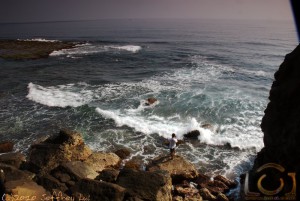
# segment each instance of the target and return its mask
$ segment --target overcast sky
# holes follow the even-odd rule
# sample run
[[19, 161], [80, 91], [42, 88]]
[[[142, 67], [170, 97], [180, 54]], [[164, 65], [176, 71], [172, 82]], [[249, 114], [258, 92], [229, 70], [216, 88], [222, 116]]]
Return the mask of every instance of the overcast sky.
[[288, 0], [1, 0], [0, 9], [0, 22], [22, 22], [45, 21], [76, 20], [88, 20], [108, 18], [190, 18], [229, 19], [235, 19], [284, 20], [292, 20], [291, 8]]

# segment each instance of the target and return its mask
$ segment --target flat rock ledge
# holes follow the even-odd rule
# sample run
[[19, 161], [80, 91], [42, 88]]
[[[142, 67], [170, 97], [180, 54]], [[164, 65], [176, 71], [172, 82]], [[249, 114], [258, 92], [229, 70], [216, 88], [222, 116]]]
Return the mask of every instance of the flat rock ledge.
[[20, 60], [35, 59], [46, 58], [54, 51], [58, 51], [58, 50], [74, 48], [76, 44], [71, 42], [53, 41], [49, 42], [45, 41], [38, 41], [18, 40], [0, 40], [0, 58], [8, 60]]
[[[187, 161], [182, 156], [176, 156], [173, 160], [166, 156], [159, 156], [146, 166], [146, 171], [135, 168], [129, 165], [122, 168], [121, 161], [131, 153], [127, 150], [125, 154], [119, 150], [115, 153], [97, 152], [92, 152], [90, 148], [86, 146], [80, 134], [76, 132], [67, 130], [61, 130], [58, 134], [48, 138], [41, 142], [31, 145], [28, 156], [18, 153], [11, 152], [0, 155], [0, 183], [1, 197], [4, 193], [8, 201], [22, 196], [32, 200], [65, 200], [108, 201], [139, 201], [143, 200], [152, 201], [200, 201], [204, 200], [215, 201], [224, 201], [229, 200], [225, 194], [232, 188], [236, 188], [236, 183], [220, 175], [211, 178], [197, 170], [193, 164]], [[121, 159], [118, 155], [124, 155]]]

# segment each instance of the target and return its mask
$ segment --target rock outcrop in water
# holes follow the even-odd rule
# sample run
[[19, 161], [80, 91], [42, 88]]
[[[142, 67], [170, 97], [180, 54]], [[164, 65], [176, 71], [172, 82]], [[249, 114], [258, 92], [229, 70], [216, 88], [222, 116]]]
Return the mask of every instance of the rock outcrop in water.
[[[295, 173], [298, 178], [300, 174], [300, 101], [300, 45], [295, 50], [286, 56], [284, 61], [280, 66], [279, 70], [275, 74], [275, 80], [272, 85], [269, 98], [270, 101], [265, 111], [265, 114], [262, 120], [261, 127], [264, 134], [264, 148], [258, 153], [252, 170], [249, 174], [249, 182], [244, 185], [248, 185], [251, 192], [257, 192], [261, 195], [265, 195], [257, 188], [257, 181], [261, 175], [257, 172], [259, 168], [268, 163], [278, 164], [284, 168], [283, 173], [274, 167], [266, 170], [267, 177], [262, 185], [266, 189], [272, 190], [277, 189], [280, 185], [279, 179], [282, 178], [284, 183], [282, 190], [279, 189], [279, 193], [274, 195], [279, 197], [287, 195], [286, 193], [292, 192], [294, 184], [293, 183], [293, 177], [286, 174], [291, 173]], [[299, 200], [299, 192], [297, 196]]]
[[235, 183], [219, 175], [213, 178], [213, 179], [196, 170], [195, 166], [180, 156], [176, 156], [172, 161], [169, 156], [161, 156], [153, 160], [147, 167], [147, 171], [141, 170], [139, 165], [136, 166], [126, 159], [122, 162], [130, 163], [121, 168], [121, 158], [117, 155], [127, 158], [130, 153], [128, 150], [119, 150], [115, 153], [93, 152], [86, 146], [80, 134], [76, 132], [66, 130], [62, 130], [58, 135], [48, 138], [41, 142], [33, 144], [30, 148], [27, 162], [24, 155], [20, 153], [7, 153], [0, 156], [0, 189], [3, 196], [5, 192], [7, 200], [15, 199], [21, 196], [25, 196], [30, 199], [47, 200], [63, 200], [110, 201], [137, 201], [141, 200], [158, 201], [169, 201], [173, 200], [192, 201], [200, 201], [204, 199], [211, 201], [222, 200], [229, 200], [224, 193], [235, 187]]
[[32, 41], [12, 40], [0, 40], [0, 58], [14, 60], [34, 59], [47, 58], [53, 51], [57, 51], [63, 49], [69, 49], [75, 47], [76, 43], [67, 42], [55, 41], [51, 42], [43, 41]]

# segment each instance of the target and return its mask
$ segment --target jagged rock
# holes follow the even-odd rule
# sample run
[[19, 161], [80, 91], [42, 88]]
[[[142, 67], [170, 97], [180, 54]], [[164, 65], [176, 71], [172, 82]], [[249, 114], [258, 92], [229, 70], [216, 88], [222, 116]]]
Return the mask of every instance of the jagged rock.
[[77, 201], [79, 196], [78, 193], [83, 194], [80, 196], [83, 196], [87, 198], [92, 201], [123, 201], [125, 195], [126, 189], [118, 185], [106, 182], [93, 180], [89, 179], [83, 179], [76, 183], [76, 184], [72, 189], [73, 192], [76, 192], [75, 195], [77, 197]]
[[223, 183], [230, 188], [233, 188], [237, 186], [237, 182], [236, 184], [235, 182], [228, 179], [221, 175], [218, 175], [214, 177], [215, 182], [216, 181], [219, 181]]
[[3, 170], [6, 182], [10, 181], [19, 180], [32, 180], [35, 176], [35, 174], [25, 170], [26, 171], [22, 171], [18, 169], [14, 166], [9, 165], [1, 163], [0, 164], [0, 169]]
[[87, 163], [79, 161], [69, 161], [71, 162], [67, 162], [63, 163], [55, 169], [52, 172], [53, 175], [57, 175], [56, 171], [57, 172], [68, 174], [71, 178], [72, 180], [77, 181], [84, 178], [95, 179], [98, 175], [98, 173], [90, 166]]
[[53, 176], [61, 182], [64, 183], [66, 183], [71, 180], [71, 178], [68, 174], [58, 171], [54, 171], [53, 174]]
[[211, 194], [212, 193], [214, 195], [216, 195], [220, 192], [224, 192], [225, 190], [223, 188], [215, 186], [213, 181], [211, 181], [206, 183], [202, 183], [199, 185], [201, 188], [205, 188], [209, 190]]
[[101, 180], [107, 182], [115, 183], [118, 177], [120, 171], [115, 169], [111, 169], [113, 168], [109, 169], [104, 169], [96, 178], [96, 180]]
[[190, 197], [190, 196], [185, 197], [183, 201], [203, 201], [202, 196], [201, 198], [200, 194], [196, 194]]
[[229, 201], [229, 200], [226, 195], [222, 194], [224, 193], [219, 193], [217, 196], [217, 201]]
[[26, 161], [26, 157], [22, 153], [18, 152], [14, 153], [5, 153], [0, 155], [0, 163], [3, 163], [14, 166], [17, 168], [20, 168], [21, 164]]
[[210, 181], [210, 177], [200, 172], [198, 172], [198, 175], [196, 179], [195, 180], [196, 183], [198, 184], [205, 183], [209, 181]]
[[29, 164], [28, 168], [32, 171], [38, 173], [46, 174], [51, 170], [55, 168], [62, 162], [68, 161], [83, 160], [87, 159], [91, 155], [91, 151], [84, 143], [82, 138], [80, 134], [76, 132], [65, 130], [61, 130], [59, 135], [53, 137], [48, 139], [41, 143], [32, 145], [30, 149], [29, 158]]
[[212, 195], [208, 189], [206, 188], [201, 188], [199, 191], [200, 194], [204, 200], [215, 201], [217, 200], [216, 196]]
[[125, 163], [125, 164], [124, 168], [128, 169], [141, 170], [143, 165], [142, 163], [143, 162], [136, 159], [132, 159], [128, 161]]
[[50, 198], [50, 194], [46, 192], [46, 191], [43, 187], [32, 181], [24, 180], [13, 180], [15, 181], [10, 181], [5, 183], [6, 195], [6, 200], [16, 200], [10, 195], [16, 195], [20, 197], [21, 196], [27, 197], [27, 195], [29, 199], [32, 199], [35, 195], [35, 199], [33, 200], [41, 200], [45, 199], [46, 196], [49, 196]]
[[181, 196], [177, 196], [179, 195], [175, 196], [172, 198], [172, 201], [183, 201], [183, 197]]
[[188, 132], [190, 133], [184, 134], [185, 139], [186, 138], [191, 139], [198, 139], [199, 135], [200, 137], [200, 132], [197, 130], [195, 130], [193, 131]]
[[171, 201], [172, 199], [171, 191], [172, 185], [170, 175], [165, 171], [150, 172], [133, 170], [131, 169], [123, 169], [120, 173], [116, 183], [121, 186], [127, 189], [129, 195], [138, 197], [143, 200], [164, 201]]
[[120, 165], [121, 161], [120, 157], [113, 153], [97, 152], [92, 154], [84, 161], [88, 164], [94, 169], [94, 171], [100, 172], [105, 169], [108, 168], [112, 168], [117, 167]]
[[188, 180], [196, 178], [198, 176], [198, 172], [193, 164], [187, 161], [182, 157], [177, 155], [172, 159], [171, 160], [169, 156], [165, 156], [159, 157], [153, 160], [152, 163], [147, 166], [147, 169], [152, 172], [158, 170], [164, 170], [169, 172], [172, 178], [173, 183], [180, 183], [184, 180]]
[[[269, 98], [270, 102], [268, 104], [261, 124], [261, 128], [264, 134], [263, 141], [264, 139], [264, 148], [258, 153], [253, 166], [252, 171], [249, 172], [249, 181], [253, 180], [252, 184], [250, 183], [249, 189], [254, 192], [256, 188], [256, 181], [261, 175], [257, 174], [257, 169], [268, 163], [275, 163], [282, 166], [285, 170], [285, 172], [295, 172], [298, 176], [300, 173], [300, 146], [299, 148], [300, 140], [299, 134], [300, 132], [300, 78], [299, 80], [300, 72], [300, 44], [291, 53], [286, 55], [284, 62], [280, 65], [279, 69], [275, 74], [275, 80], [272, 85]], [[264, 186], [266, 186], [270, 189], [275, 189], [278, 187], [277, 180], [282, 176], [280, 171], [268, 171], [268, 178], [272, 178], [275, 180], [269, 179], [265, 181]], [[293, 182], [285, 182], [284, 189], [280, 192], [282, 195], [290, 192], [293, 186]], [[297, 191], [297, 200], [300, 195]]]
[[152, 97], [151, 97], [147, 99], [145, 105], [148, 106], [149, 106], [155, 103], [156, 101], [157, 103], [157, 99]]
[[120, 149], [114, 152], [114, 153], [122, 159], [125, 159], [130, 156], [130, 151], [127, 149], [123, 148], [121, 149]]
[[0, 153], [4, 153], [13, 151], [14, 144], [11, 142], [7, 141], [5, 142], [1, 142], [0, 145]]
[[40, 175], [42, 176], [38, 176], [38, 180], [37, 182], [38, 184], [43, 186], [44, 188], [50, 192], [54, 189], [58, 189], [59, 191], [64, 192], [68, 190], [67, 186], [63, 183], [62, 183], [57, 179], [50, 175]]
[[195, 188], [187, 187], [183, 187], [178, 185], [176, 186], [175, 187], [175, 193], [177, 193], [179, 195], [186, 197], [190, 197], [195, 195], [199, 193], [199, 190]]

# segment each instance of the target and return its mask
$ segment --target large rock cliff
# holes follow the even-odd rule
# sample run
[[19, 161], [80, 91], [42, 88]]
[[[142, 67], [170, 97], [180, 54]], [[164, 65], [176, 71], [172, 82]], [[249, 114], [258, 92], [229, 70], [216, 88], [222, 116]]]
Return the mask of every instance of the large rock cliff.
[[262, 120], [261, 127], [264, 134], [264, 144], [265, 146], [258, 155], [255, 164], [254, 169], [266, 163], [271, 162], [277, 163], [282, 165], [289, 170], [294, 171], [298, 169], [300, 170], [300, 99], [300, 44], [295, 50], [286, 56], [284, 61], [280, 66], [279, 70], [275, 74], [275, 80], [271, 88], [269, 97], [270, 101], [265, 111], [265, 114]]
[[257, 189], [257, 185], [256, 181], [261, 177], [257, 175], [257, 170], [264, 165], [268, 163], [272, 163], [280, 165], [285, 169], [284, 172], [280, 172], [273, 167], [266, 169], [266, 174], [269, 179], [265, 179], [264, 183], [265, 189], [273, 190], [278, 188], [280, 185], [280, 178], [283, 178], [284, 186], [280, 195], [284, 195], [289, 192], [291, 192], [293, 185], [290, 176], [283, 177], [289, 173], [296, 173], [296, 175], [300, 175], [300, 45], [298, 45], [294, 51], [286, 55], [284, 62], [280, 65], [279, 69], [275, 74], [275, 80], [272, 85], [269, 98], [270, 101], [265, 111], [265, 114], [262, 120], [261, 127], [264, 134], [264, 143], [265, 147], [259, 152], [256, 159], [252, 170], [250, 173], [250, 180], [254, 181], [250, 184], [250, 188]]

